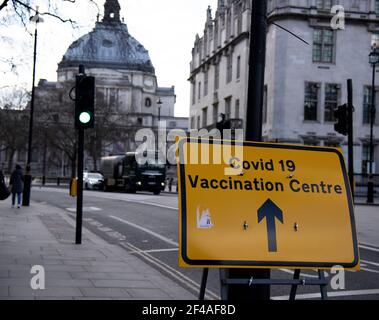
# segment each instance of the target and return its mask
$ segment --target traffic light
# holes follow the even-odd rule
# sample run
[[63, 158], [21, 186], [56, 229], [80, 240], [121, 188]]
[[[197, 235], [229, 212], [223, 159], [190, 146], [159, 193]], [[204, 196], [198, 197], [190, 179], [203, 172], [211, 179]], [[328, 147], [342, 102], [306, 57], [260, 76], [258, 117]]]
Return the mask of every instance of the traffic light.
[[334, 127], [335, 131], [341, 134], [346, 136], [348, 133], [348, 109], [347, 104], [343, 104], [345, 105], [338, 106], [338, 108], [334, 110], [334, 117], [336, 121], [334, 125]]
[[90, 128], [94, 128], [94, 119], [95, 115], [94, 108], [95, 79], [96, 78], [84, 75], [77, 75], [76, 78], [75, 103], [75, 124], [76, 128], [84, 128], [82, 129]]

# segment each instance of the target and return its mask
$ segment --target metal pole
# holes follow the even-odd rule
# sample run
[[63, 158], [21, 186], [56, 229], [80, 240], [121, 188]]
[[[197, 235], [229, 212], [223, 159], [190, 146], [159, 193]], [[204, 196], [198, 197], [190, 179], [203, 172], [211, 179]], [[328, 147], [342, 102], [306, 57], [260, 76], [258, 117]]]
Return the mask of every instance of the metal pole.
[[209, 270], [208, 268], [204, 268], [203, 271], [202, 275], [201, 284], [199, 295], [199, 299], [200, 301], [204, 301], [205, 299], [205, 295], [207, 282]]
[[368, 184], [367, 203], [373, 203], [374, 201], [374, 193], [373, 172], [373, 162], [374, 154], [373, 133], [373, 129], [375, 118], [375, 84], [375, 74], [376, 64], [375, 60], [373, 64], [372, 83], [372, 90], [371, 94], [372, 102], [371, 100], [370, 121], [370, 142], [369, 169]]
[[[76, 244], [81, 244], [82, 240], [82, 229], [83, 207], [83, 180], [84, 158], [84, 129], [79, 125], [78, 132], [78, 154], [77, 181], [77, 203], [76, 226]], [[85, 75], [85, 70], [83, 65], [79, 65], [79, 74]]]
[[348, 96], [348, 163], [349, 179], [351, 187], [352, 192], [354, 193], [354, 165], [353, 138], [353, 113], [354, 109], [353, 104], [353, 87], [352, 80], [348, 78], [347, 82]]
[[78, 178], [77, 185], [77, 204], [76, 227], [76, 244], [81, 244], [82, 240], [82, 227], [83, 205], [83, 174], [84, 160], [83, 162], [84, 154], [84, 129], [79, 127], [78, 132], [78, 169], [77, 180]]
[[262, 123], [264, 82], [265, 68], [266, 39], [267, 29], [267, 20], [266, 16], [267, 8], [267, 1], [253, 1], [252, 10], [252, 17], [250, 35], [250, 46], [249, 69], [248, 92], [247, 103], [246, 126], [246, 130], [245, 137], [247, 141], [262, 141]]
[[[264, 85], [265, 65], [267, 25], [267, 1], [253, 1], [252, 6], [250, 40], [249, 75], [246, 122], [246, 130], [245, 137], [247, 141], [262, 141], [262, 118]], [[245, 285], [228, 286], [228, 300], [248, 301], [255, 300], [270, 300], [270, 285], [249, 286]], [[233, 269], [228, 270], [228, 278], [263, 279], [270, 279], [270, 269]]]
[[37, 31], [37, 25], [38, 21], [37, 20], [35, 25], [34, 42], [33, 64], [32, 87], [31, 98], [30, 109], [29, 130], [28, 139], [28, 143], [27, 162], [25, 175], [24, 179], [23, 202], [23, 206], [29, 206], [30, 202], [31, 185], [32, 181], [31, 170], [31, 166], [30, 166], [32, 159], [32, 147], [33, 125], [34, 112], [35, 92], [35, 81], [36, 67], [37, 45], [37, 40], [38, 36]]

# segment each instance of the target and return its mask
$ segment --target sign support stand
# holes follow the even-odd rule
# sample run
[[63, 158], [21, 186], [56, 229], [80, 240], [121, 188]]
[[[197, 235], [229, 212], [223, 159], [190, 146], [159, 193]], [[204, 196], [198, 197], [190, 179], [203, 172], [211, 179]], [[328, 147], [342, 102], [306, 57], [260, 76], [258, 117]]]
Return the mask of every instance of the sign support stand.
[[[290, 301], [294, 301], [296, 298], [297, 289], [299, 285], [303, 286], [307, 285], [320, 286], [321, 300], [327, 300], [328, 298], [327, 289], [328, 281], [325, 277], [324, 270], [318, 269], [318, 279], [308, 279], [300, 278], [301, 269], [295, 269], [293, 279], [254, 279], [253, 277], [249, 279], [238, 279], [229, 277], [229, 269], [220, 269], [221, 291], [221, 300], [228, 300], [228, 294], [229, 290], [228, 286], [233, 285], [246, 285], [250, 287], [254, 285], [256, 286], [269, 285], [290, 285], [291, 289], [289, 299]], [[205, 300], [205, 293], [209, 269], [204, 267], [203, 271], [199, 297], [200, 302]]]
[[207, 281], [208, 278], [209, 268], [204, 268], [203, 270], [201, 284], [199, 295], [199, 299], [200, 301], [204, 301], [205, 299], [205, 293]]

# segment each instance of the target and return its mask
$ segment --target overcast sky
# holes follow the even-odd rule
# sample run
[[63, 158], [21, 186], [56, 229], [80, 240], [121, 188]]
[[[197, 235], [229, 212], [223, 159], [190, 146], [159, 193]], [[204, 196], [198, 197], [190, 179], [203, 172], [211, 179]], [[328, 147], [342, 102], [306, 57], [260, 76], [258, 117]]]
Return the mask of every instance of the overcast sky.
[[[155, 68], [159, 86], [170, 86], [175, 85], [177, 98], [175, 116], [189, 116], [189, 86], [188, 81], [191, 52], [194, 42], [196, 33], [202, 34], [206, 17], [206, 10], [209, 4], [215, 12], [218, 0], [119, 0], [121, 7], [121, 17], [124, 17], [130, 33], [135, 38], [149, 51], [151, 59]], [[57, 66], [68, 47], [75, 40], [92, 29], [96, 20], [97, 8], [86, 0], [78, 0], [75, 4], [67, 3], [60, 7], [61, 16], [69, 17], [78, 22], [79, 27], [75, 29], [71, 28], [70, 24], [65, 24], [49, 17], [44, 17], [44, 22], [38, 25], [37, 82], [41, 77], [55, 82]], [[33, 38], [20, 23], [6, 26], [0, 26], [1, 51], [0, 56], [0, 87], [18, 85], [30, 89], [32, 77]], [[12, 58], [17, 66], [16, 72], [10, 72], [8, 65], [1, 62], [6, 58]], [[101, 14], [103, 14], [103, 5], [106, 0], [97, 0]], [[38, 1], [41, 11], [46, 9], [45, 0]], [[0, 19], [6, 18], [9, 12], [3, 9], [0, 13]], [[32, 24], [28, 29], [30, 33], [34, 32]]]

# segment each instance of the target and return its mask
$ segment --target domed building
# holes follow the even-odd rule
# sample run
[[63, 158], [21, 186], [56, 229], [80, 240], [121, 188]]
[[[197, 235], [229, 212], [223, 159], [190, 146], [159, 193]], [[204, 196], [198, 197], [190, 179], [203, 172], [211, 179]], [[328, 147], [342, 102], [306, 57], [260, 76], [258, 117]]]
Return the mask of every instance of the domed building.
[[[166, 121], [167, 128], [180, 128], [187, 130], [188, 118], [174, 118], [175, 97], [175, 87], [159, 87], [153, 64], [145, 47], [129, 33], [127, 26], [120, 17], [120, 3], [116, 0], [106, 0], [104, 6], [104, 15], [101, 20], [99, 16], [93, 30], [73, 42], [69, 47], [58, 65], [57, 76], [57, 82], [49, 82], [43, 79], [39, 83], [36, 89], [36, 103], [50, 107], [56, 114], [52, 117], [61, 121], [65, 118], [56, 111], [60, 109], [59, 103], [63, 106], [67, 91], [74, 85], [75, 77], [79, 69], [79, 65], [84, 65], [86, 74], [95, 77], [96, 93], [95, 125], [105, 117], [103, 109], [107, 109], [108, 124], [112, 129], [119, 128], [118, 140], [107, 138], [101, 133], [88, 130], [86, 132], [94, 142], [97, 156], [92, 156], [87, 152], [85, 164], [88, 169], [96, 169], [101, 156], [123, 153], [136, 150], [135, 133], [142, 128], [151, 128], [156, 131], [159, 120]], [[65, 164], [69, 167], [70, 160], [66, 159]], [[106, 128], [101, 128], [108, 133]], [[51, 115], [47, 121], [51, 121]], [[60, 89], [61, 93], [57, 93]]]

